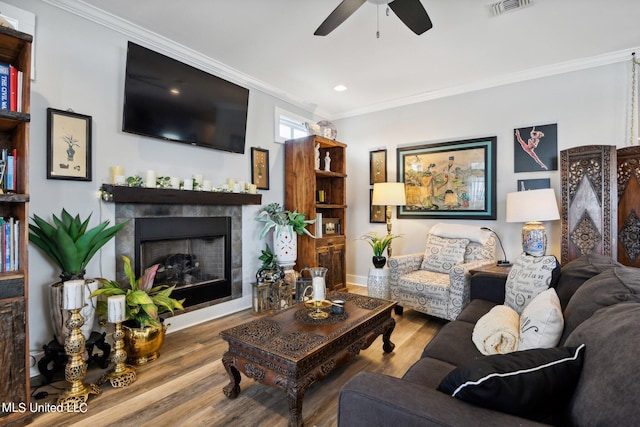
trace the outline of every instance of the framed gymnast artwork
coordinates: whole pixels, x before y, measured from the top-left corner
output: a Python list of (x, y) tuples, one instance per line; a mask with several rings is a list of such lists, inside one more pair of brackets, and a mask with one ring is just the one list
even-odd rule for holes
[(514, 172), (532, 172), (554, 170), (558, 169), (557, 125), (558, 124), (546, 124), (520, 128), (514, 130)]
[(497, 136), (481, 138), (397, 148), (398, 169), (398, 182), (405, 182), (406, 206), (398, 206), (397, 217), (402, 218), (429, 219), (496, 219), (496, 152)]

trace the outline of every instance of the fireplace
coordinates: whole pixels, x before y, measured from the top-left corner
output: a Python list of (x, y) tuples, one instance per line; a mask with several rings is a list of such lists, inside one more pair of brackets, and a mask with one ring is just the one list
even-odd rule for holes
[(134, 247), (135, 253), (134, 263), (136, 274), (140, 275), (148, 267), (159, 263), (155, 281), (156, 284), (166, 284), (175, 286), (172, 296), (177, 299), (185, 299), (184, 306), (190, 307), (231, 296), (231, 218), (227, 217), (157, 217), (155, 218), (136, 218)]
[[(184, 286), (171, 296), (179, 298), (186, 298), (185, 305), (186, 312), (237, 299), (242, 298), (242, 206), (222, 204), (211, 205), (184, 203), (179, 199), (148, 203), (145, 196), (146, 192), (165, 194), (168, 190), (134, 189), (123, 187), (127, 191), (138, 190), (144, 194), (131, 200), (119, 201), (114, 196), (116, 223), (127, 221), (127, 225), (115, 236), (116, 262), (116, 279), (122, 283), (127, 281), (123, 269), (123, 263), (119, 255), (130, 257), (137, 276), (141, 274), (142, 264), (139, 252), (143, 250), (151, 258), (149, 262), (154, 263), (162, 259), (172, 265), (177, 260), (166, 260), (172, 256), (188, 256), (179, 261), (187, 268), (193, 268), (188, 257), (190, 252), (196, 251), (195, 259), (206, 286), (203, 293), (200, 284), (194, 286), (192, 278), (194, 271), (187, 271), (183, 278)], [(150, 239), (144, 237), (147, 228), (157, 231), (162, 234)], [(192, 192), (175, 190), (181, 197), (183, 193), (195, 193), (187, 196), (203, 196), (202, 192)], [(195, 232), (201, 223), (206, 224), (204, 232)], [(211, 263), (204, 257), (210, 257), (216, 263)], [(156, 243), (160, 244), (160, 249), (152, 248)], [(139, 229), (139, 224), (148, 224)], [(144, 240), (152, 240), (140, 245)], [(207, 261), (206, 270), (203, 261)], [(163, 245), (171, 250), (166, 251)]]

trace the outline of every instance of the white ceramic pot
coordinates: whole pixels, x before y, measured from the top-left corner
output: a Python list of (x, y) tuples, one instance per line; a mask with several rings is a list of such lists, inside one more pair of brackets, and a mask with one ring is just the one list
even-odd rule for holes
[(290, 266), (294, 265), (297, 258), (297, 235), (291, 226), (281, 228), (280, 233), (274, 233), (273, 238), (273, 252), (276, 257), (277, 263), (281, 266)]

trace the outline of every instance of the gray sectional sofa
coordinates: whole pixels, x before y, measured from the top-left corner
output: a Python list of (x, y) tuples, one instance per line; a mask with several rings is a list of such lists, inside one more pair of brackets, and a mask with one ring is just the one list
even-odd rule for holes
[[(542, 396), (542, 402), (547, 398), (547, 404), (523, 416), (492, 409), (490, 404), (472, 404), (437, 389), (446, 377), (450, 378), (456, 368), (477, 361), (486, 362), (495, 356), (482, 356), (471, 340), (475, 322), (493, 307), (504, 302), (504, 279), (481, 273), (474, 276), (471, 283), (472, 300), (456, 320), (445, 324), (424, 350), (421, 358), (400, 378), (363, 371), (349, 380), (340, 391), (338, 425), (344, 427), (371, 426), (523, 426), (528, 425), (623, 426), (640, 425), (640, 410), (637, 405), (640, 392), (640, 269), (624, 267), (606, 256), (588, 255), (564, 265), (555, 286), (564, 315), (564, 330), (558, 347), (565, 348), (584, 345), (580, 358), (581, 366), (573, 382), (558, 378), (559, 385), (543, 384), (555, 378), (537, 379), (537, 385), (561, 392), (559, 396)], [(497, 399), (517, 397), (526, 400), (536, 400), (526, 391), (495, 395)]]

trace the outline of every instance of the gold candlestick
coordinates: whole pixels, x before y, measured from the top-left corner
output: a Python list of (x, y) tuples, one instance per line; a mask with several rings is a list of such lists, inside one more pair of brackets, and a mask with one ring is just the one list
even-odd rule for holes
[(100, 394), (101, 390), (96, 384), (84, 384), (83, 380), (86, 375), (87, 366), (82, 357), (85, 351), (85, 339), (80, 329), (85, 322), (80, 313), (80, 308), (69, 310), (70, 314), (66, 324), (69, 332), (65, 340), (64, 348), (68, 358), (65, 368), (65, 380), (70, 383), (69, 388), (62, 393), (58, 398), (57, 403), (66, 406), (72, 405), (74, 408), (81, 404), (85, 404), (91, 394)]
[(104, 381), (109, 380), (113, 388), (125, 387), (136, 381), (137, 377), (135, 369), (132, 366), (126, 365), (127, 355), (126, 351), (124, 349), (124, 333), (121, 322), (115, 322), (115, 330), (113, 334), (115, 352), (112, 358), (112, 360), (115, 364), (114, 370), (102, 376)]

